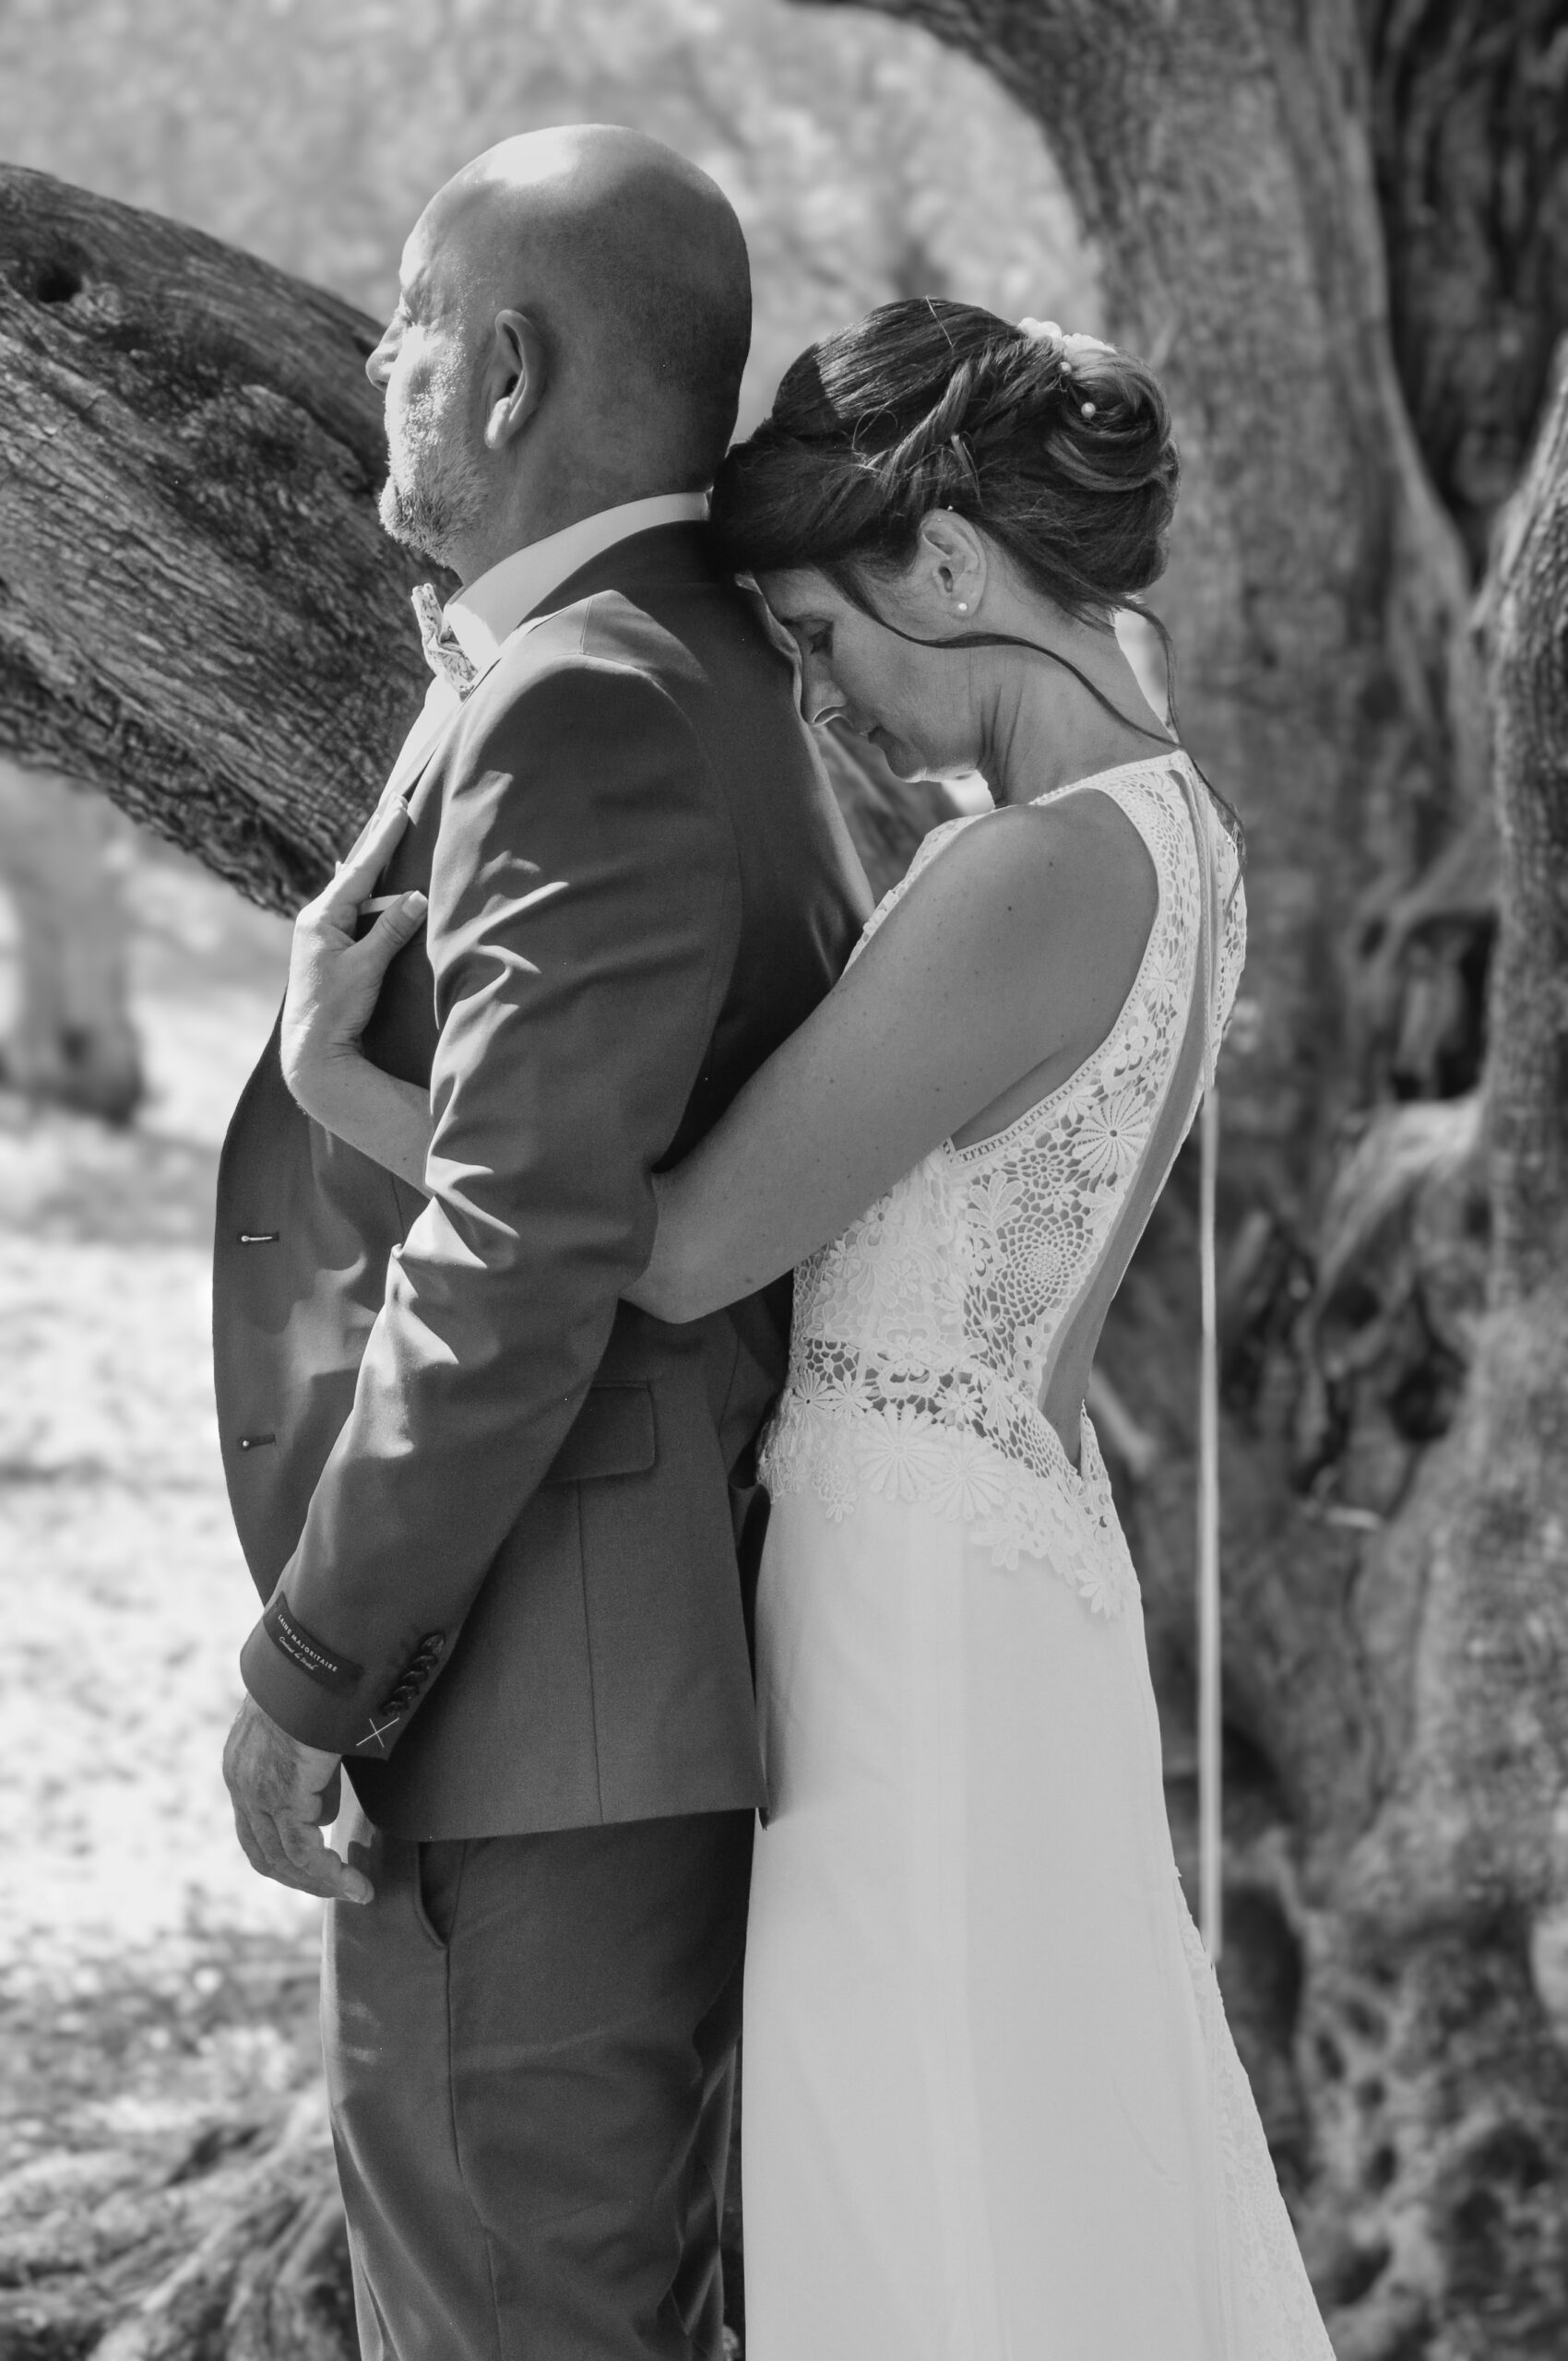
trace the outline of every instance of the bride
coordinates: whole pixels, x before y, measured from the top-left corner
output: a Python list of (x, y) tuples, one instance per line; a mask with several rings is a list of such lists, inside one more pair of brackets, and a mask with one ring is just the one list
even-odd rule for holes
[[(798, 648), (805, 717), (869, 736), (900, 775), (983, 772), (997, 809), (937, 828), (872, 919), (840, 983), (659, 1190), (658, 1242), (633, 1299), (662, 1319), (688, 1321), (796, 1271), (791, 1368), (761, 1457), (773, 1505), (757, 1595), (757, 1678), (771, 1811), (755, 1850), (746, 1980), (743, 2149), (749, 2354), (766, 2361), (1332, 2361), (1250, 2094), (1174, 1870), (1137, 1584), (1084, 1399), (1103, 1318), (1193, 1119), (1233, 1000), (1245, 944), (1237, 829), (1143, 702), (1111, 618), (1159, 574), (1178, 481), (1166, 403), (1147, 367), (1099, 343), (951, 303), (890, 303), (806, 352), (785, 376), (769, 421), (728, 457), (713, 492), (712, 530)], [(397, 908), (356, 947), (351, 919), (389, 851), (396, 815), (374, 826), (303, 921), (290, 1023), (296, 1058), (316, 1061), (311, 1111), (417, 1185), (431, 1129), (422, 1096), (365, 1069), (353, 1049), (383, 967), (419, 914)]]

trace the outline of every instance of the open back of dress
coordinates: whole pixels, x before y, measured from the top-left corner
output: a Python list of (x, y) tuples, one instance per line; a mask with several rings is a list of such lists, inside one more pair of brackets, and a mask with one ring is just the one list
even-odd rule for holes
[[(1224, 1033), (1245, 952), (1245, 910), (1234, 848), (1185, 758), (1175, 752), (1113, 770), (1038, 800), (1043, 805), (1088, 789), (1111, 797), (1140, 834), (1157, 870), (1158, 905), (1135, 980), (1105, 1041), (1062, 1086), (1000, 1133), (966, 1147), (940, 1146), (797, 1274), (790, 1381), (766, 1449), (765, 1477), (774, 1497), (809, 1484), (837, 1518), (865, 1490), (920, 1501), (970, 1523), (1002, 1565), (1048, 1555), (1101, 1613), (1119, 1614), (1137, 1587), (1125, 1551), (1110, 1537), (1114, 1517), (1096, 1440), (1086, 1419), (1076, 1467), (1043, 1409), (1058, 1368), (1097, 1333), (1200, 1103), (1207, 1050)], [(873, 915), (861, 947), (959, 830), (984, 823), (983, 813), (951, 823), (928, 836), (908, 875)]]

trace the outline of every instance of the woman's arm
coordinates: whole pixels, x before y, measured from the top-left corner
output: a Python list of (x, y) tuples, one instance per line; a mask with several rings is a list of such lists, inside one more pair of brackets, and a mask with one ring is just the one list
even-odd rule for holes
[(291, 1091), (304, 1111), (329, 1132), (424, 1194), (426, 1159), (433, 1132), (428, 1096), (424, 1089), (386, 1073), (357, 1053), (343, 1051), (328, 1065), (290, 1083)]
[(660, 1218), (652, 1259), (629, 1299), (667, 1320), (687, 1321), (760, 1288), (844, 1230), (928, 1152), (995, 1108), (994, 1130), (1024, 1109), (1006, 1107), (1007, 1093), (1029, 1080), (1028, 1104), (1064, 1079), (1110, 1033), (1136, 977), (1158, 903), (1154, 866), (1134, 828), (1110, 798), (1087, 792), (1048, 808), (1004, 810), (967, 829), (931, 863), (830, 994), (749, 1083), (717, 1126), (681, 1166), (657, 1181)]
[(303, 1110), (325, 1128), (422, 1191), (433, 1126), (426, 1091), (377, 1070), (359, 1053), (359, 1039), (374, 1007), (386, 968), (423, 921), (426, 897), (418, 892), (391, 896), (362, 940), (355, 942), (355, 931), (368, 891), (408, 825), (407, 806), (398, 801), (373, 818), (321, 894), (301, 910), (295, 923), (280, 1034), (280, 1059), (287, 1086)]

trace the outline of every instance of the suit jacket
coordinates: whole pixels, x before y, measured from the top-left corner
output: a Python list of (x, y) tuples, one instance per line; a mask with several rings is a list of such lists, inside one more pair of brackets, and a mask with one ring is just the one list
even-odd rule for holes
[(713, 568), (701, 526), (645, 531), (595, 559), (535, 611), (435, 742), (384, 886), (429, 893), (427, 929), (392, 965), (363, 1046), (385, 1070), (430, 1087), (434, 1122), (425, 1199), (306, 1119), (282, 1083), (276, 1032), (239, 1104), (220, 1166), (214, 1349), (223, 1459), (239, 1534), (267, 1610), (241, 1660), (249, 1691), (295, 1738), (341, 1752), (372, 1820), (407, 1837), (476, 1836), (742, 1807), (764, 1800), (731, 1490), (784, 1370), (785, 1323), (763, 1297), (688, 1326), (670, 1326), (619, 1301), (651, 1252), (654, 1169), (682, 1158), (837, 978), (865, 912), (864, 878), (794, 705), (791, 673), (747, 599)]

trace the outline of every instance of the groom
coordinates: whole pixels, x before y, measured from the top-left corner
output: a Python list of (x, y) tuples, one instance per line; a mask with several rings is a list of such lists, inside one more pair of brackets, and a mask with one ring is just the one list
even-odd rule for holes
[[(781, 1328), (762, 1299), (681, 1329), (619, 1304), (653, 1236), (652, 1171), (683, 1157), (835, 979), (863, 913), (859, 869), (794, 709), (790, 669), (707, 547), (704, 495), (731, 433), (749, 336), (749, 277), (740, 225), (713, 183), (656, 141), (593, 126), (505, 141), (436, 195), (407, 243), (398, 310), (367, 366), (385, 396), (391, 466), (382, 520), (460, 576), (462, 594), (423, 621), (436, 682), (387, 787), (411, 809), (383, 887), (428, 893), (428, 928), (392, 964), (363, 1048), (385, 1069), (428, 1090), (436, 1124), (422, 1197), (311, 1122), (284, 1086), (276, 1034), (236, 1110), (220, 1176), (215, 1292), (217, 1391), (231, 1501), (265, 1610), (242, 1655), (247, 1694), (224, 1758), (242, 1843), (260, 1871), (329, 1899), (323, 1999), (328, 2078), (366, 2361), (683, 2361), (720, 2351), (718, 2247), (754, 1809), (763, 1797), (731, 1491), (783, 1368)], [(352, 1790), (336, 1854), (323, 1842), (344, 1763)]]

